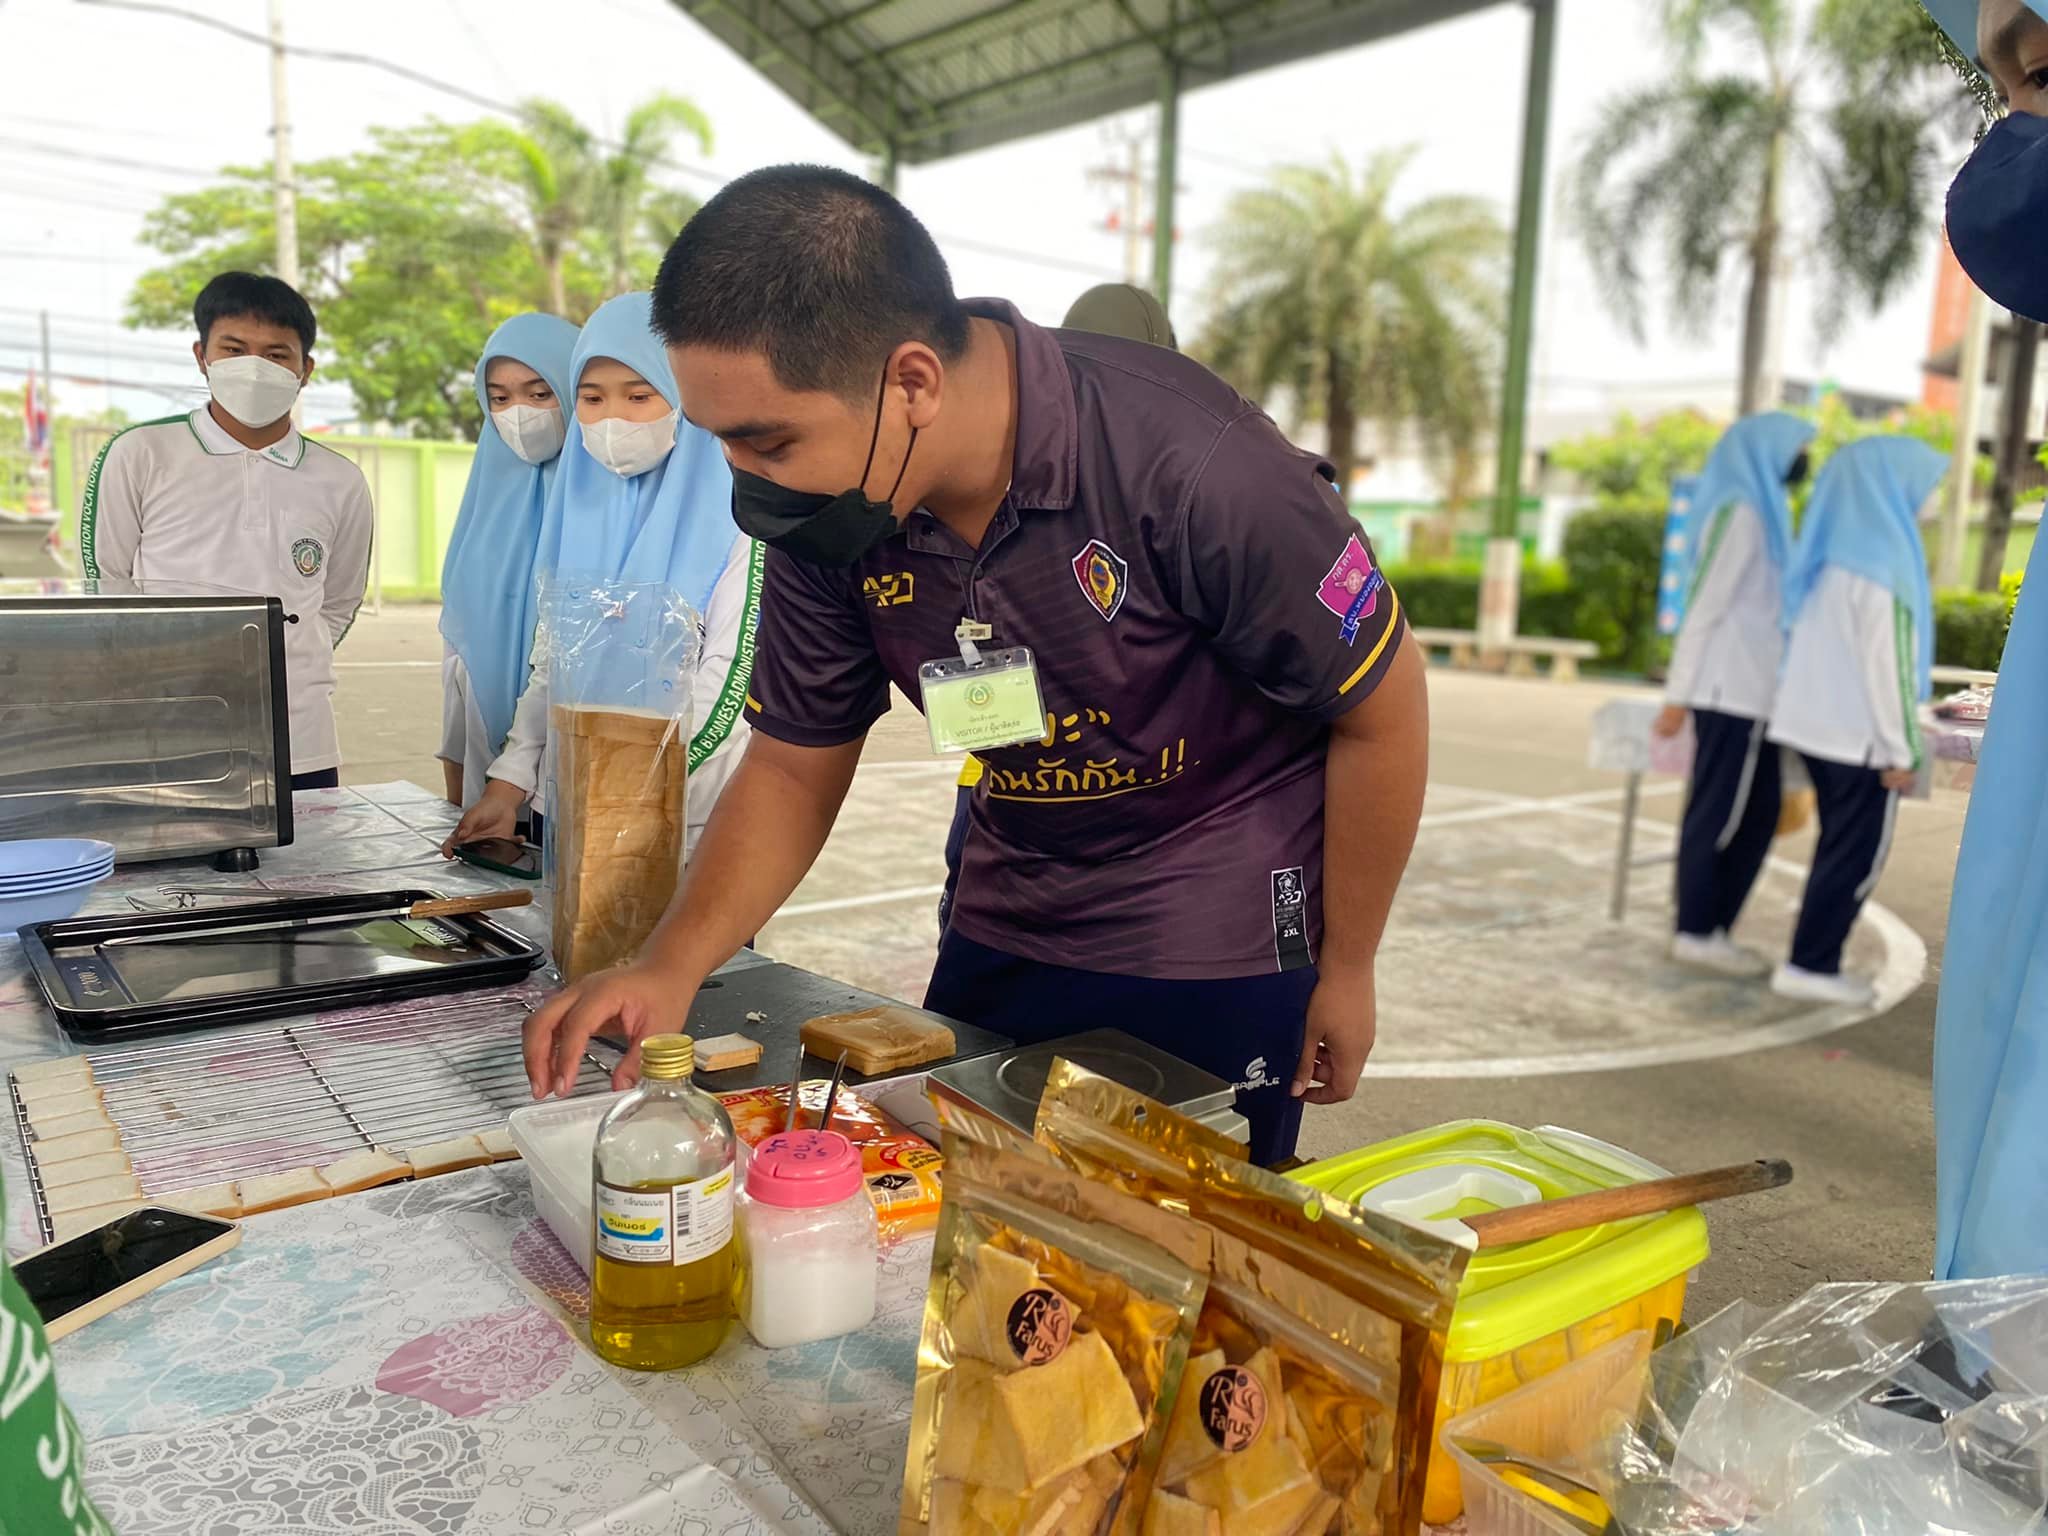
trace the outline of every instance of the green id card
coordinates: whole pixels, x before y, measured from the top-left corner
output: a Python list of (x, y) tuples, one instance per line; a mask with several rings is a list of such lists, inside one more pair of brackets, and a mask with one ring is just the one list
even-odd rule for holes
[(1034, 660), (1028, 647), (986, 651), (975, 664), (955, 657), (926, 662), (919, 669), (921, 698), (935, 752), (979, 751), (1041, 740), (1047, 731)]

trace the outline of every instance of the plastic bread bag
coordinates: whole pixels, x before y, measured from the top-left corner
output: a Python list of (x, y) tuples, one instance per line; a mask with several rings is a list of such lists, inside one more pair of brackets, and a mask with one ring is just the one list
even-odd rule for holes
[(1351, 1206), (1242, 1161), (1224, 1138), (1121, 1086), (1060, 1059), (1054, 1065), (1038, 1113), (1037, 1140), (1065, 1165), (1165, 1209), (1184, 1212), (1210, 1232), (1212, 1275), (1177, 1398), (1168, 1405), (1166, 1436), (1142, 1536), (1388, 1536), (1418, 1530), (1446, 1331), (1469, 1250), (1448, 1238)]
[(544, 584), (542, 598), (550, 708), (549, 737), (548, 863), (552, 884), (552, 947), (555, 964), (569, 982), (633, 956), (674, 895), (685, 851), (687, 746), (691, 732), (691, 684), (701, 647), (701, 621), (694, 609), (666, 584), (587, 580), (567, 573)]
[(996, 1146), (948, 1125), (942, 1133), (947, 1175), (921, 1340), (899, 1532), (935, 1536), (1136, 1536), (1164, 1432), (1163, 1407), (1174, 1396), (1205, 1287), (1207, 1238), (1194, 1224), (1134, 1201), (1051, 1161), (1036, 1149)]
[(1758, 1536), (1918, 1536), (1941, 1531), (1983, 1536), (2043, 1536), (2048, 1524), (2048, 1278), (2035, 1276), (1906, 1285), (1860, 1282), (1821, 1285), (1777, 1311), (1739, 1302), (1651, 1354), (1639, 1401), (1589, 1417), (1583, 1461), (1620, 1522), (1637, 1536), (1675, 1536), (1701, 1530), (1738, 1530)]

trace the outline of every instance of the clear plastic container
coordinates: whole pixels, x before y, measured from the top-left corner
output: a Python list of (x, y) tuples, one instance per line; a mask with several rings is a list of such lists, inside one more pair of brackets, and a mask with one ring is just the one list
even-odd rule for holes
[(1577, 1459), (1596, 1431), (1600, 1412), (1632, 1404), (1640, 1396), (1650, 1353), (1650, 1335), (1633, 1331), (1536, 1380), (1455, 1418), (1443, 1428), (1439, 1455), (1462, 1469), (1463, 1510), (1468, 1536), (1584, 1536), (1586, 1527), (1560, 1508), (1561, 1501), (1545, 1496), (1536, 1481), (1518, 1475), (1514, 1465), (1478, 1455), (1466, 1447), (1480, 1443), (1500, 1446), (1505, 1452), (1563, 1468), (1593, 1486), (1595, 1469)]
[(764, 1348), (779, 1349), (841, 1336), (866, 1327), (875, 1313), (878, 1228), (857, 1149), (838, 1132), (802, 1130), (773, 1136), (756, 1147), (749, 1162), (739, 1214), (743, 1274), (738, 1309), (751, 1336)]
[(715, 1098), (693, 1087), (694, 1044), (686, 1035), (655, 1035), (642, 1042), (642, 1084), (615, 1103), (597, 1128), (592, 1158), (595, 1223), (591, 1313), (592, 1345), (601, 1358), (636, 1369), (669, 1370), (701, 1360), (721, 1343), (732, 1315), (735, 1137), (729, 1116)]

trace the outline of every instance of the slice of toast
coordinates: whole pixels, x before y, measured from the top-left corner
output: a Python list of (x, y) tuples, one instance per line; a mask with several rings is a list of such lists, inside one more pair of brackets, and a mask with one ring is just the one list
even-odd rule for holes
[(110, 1125), (56, 1137), (38, 1137), (31, 1149), (39, 1168), (48, 1169), (62, 1163), (102, 1153), (122, 1150), (121, 1133)]
[(89, 1061), (83, 1056), (69, 1056), (32, 1061), (15, 1066), (11, 1071), (17, 1083), (22, 1085), (41, 1084), (57, 1081), (72, 1081), (77, 1088), (91, 1084), (93, 1075)]
[(521, 1156), (508, 1131), (502, 1128), (497, 1128), (478, 1133), (477, 1140), (493, 1162), (516, 1160)]
[(412, 1170), (403, 1160), (376, 1149), (365, 1149), (324, 1166), (319, 1171), (319, 1178), (333, 1194), (355, 1193), (409, 1177)]
[(56, 1140), (89, 1131), (113, 1128), (113, 1122), (101, 1107), (96, 1106), (78, 1113), (49, 1118), (40, 1118), (31, 1113), (31, 1124), (39, 1140)]
[(153, 1202), (171, 1209), (230, 1220), (239, 1218), (243, 1213), (243, 1206), (237, 1185), (233, 1180), (208, 1186), (192, 1188), (152, 1198)]
[(46, 1203), (52, 1215), (82, 1210), (98, 1205), (122, 1202), (140, 1202), (143, 1193), (133, 1173), (106, 1176), (46, 1191)]
[(132, 1174), (132, 1167), (125, 1152), (115, 1150), (45, 1166), (38, 1158), (38, 1170), (46, 1190), (54, 1190), (105, 1178)]
[(765, 1048), (758, 1042), (738, 1032), (699, 1038), (695, 1041), (695, 1070), (712, 1072), (729, 1070), (755, 1064), (762, 1059)]
[(277, 1210), (327, 1198), (334, 1192), (320, 1178), (318, 1172), (309, 1166), (284, 1172), (257, 1176), (238, 1181), (244, 1216)]
[(410, 1164), (415, 1176), (422, 1177), (451, 1172), (482, 1165), (492, 1161), (491, 1155), (474, 1134), (407, 1149), (403, 1155)]

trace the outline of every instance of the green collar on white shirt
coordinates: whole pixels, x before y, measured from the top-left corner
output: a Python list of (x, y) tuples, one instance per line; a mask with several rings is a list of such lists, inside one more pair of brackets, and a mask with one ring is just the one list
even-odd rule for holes
[(284, 437), (264, 449), (250, 449), (229, 435), (212, 416), (208, 407), (200, 405), (187, 418), (196, 438), (207, 453), (214, 455), (250, 453), (288, 469), (296, 469), (304, 458), (306, 441), (295, 427), (289, 428)]

